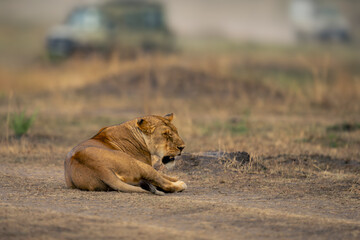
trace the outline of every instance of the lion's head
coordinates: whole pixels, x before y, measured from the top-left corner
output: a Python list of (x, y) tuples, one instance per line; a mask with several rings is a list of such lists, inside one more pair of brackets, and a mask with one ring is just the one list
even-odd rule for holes
[(143, 134), (146, 143), (149, 150), (152, 155), (159, 157), (164, 164), (174, 161), (176, 155), (180, 155), (182, 151), (185, 147), (185, 143), (180, 137), (178, 133), (177, 129), (171, 122), (173, 119), (173, 114), (171, 113), (163, 117), (157, 116), (148, 116), (137, 119), (137, 126)]

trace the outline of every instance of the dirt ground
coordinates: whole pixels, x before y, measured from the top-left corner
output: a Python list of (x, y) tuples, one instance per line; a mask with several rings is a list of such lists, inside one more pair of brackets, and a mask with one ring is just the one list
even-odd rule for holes
[[(189, 187), (186, 191), (161, 197), (149, 194), (136, 194), (113, 192), (91, 192), (66, 189), (63, 176), (63, 167), (61, 162), (54, 164), (38, 161), (30, 163), (17, 162), (1, 163), (0, 174), (1, 189), (0, 226), (0, 239), (171, 239), (262, 239), (266, 238), (279, 239), (358, 239), (360, 235), (359, 195), (349, 190), (351, 183), (344, 180), (328, 180), (315, 177), (285, 179), (257, 174), (243, 173), (227, 168), (225, 163), (235, 161), (240, 167), (247, 163), (235, 159), (201, 154), (187, 154), (176, 160), (176, 168), (169, 173), (186, 181)], [(360, 165), (354, 165), (351, 171), (360, 171)], [(321, 156), (315, 157), (308, 156), (309, 159), (320, 160)], [(283, 159), (292, 159), (282, 156)]]

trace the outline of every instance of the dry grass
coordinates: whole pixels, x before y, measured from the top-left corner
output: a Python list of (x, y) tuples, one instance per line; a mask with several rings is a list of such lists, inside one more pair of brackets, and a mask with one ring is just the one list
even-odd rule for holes
[[(339, 158), (359, 159), (360, 140), (356, 132), (327, 132), (326, 127), (343, 122), (356, 123), (360, 121), (360, 82), (358, 69), (356, 64), (357, 58), (353, 56), (295, 52), (285, 53), (277, 52), (264, 54), (247, 52), (244, 54), (214, 54), (207, 57), (189, 54), (165, 56), (141, 56), (134, 60), (123, 60), (113, 57), (109, 62), (95, 57), (87, 59), (73, 59), (57, 65), (46, 63), (38, 63), (19, 69), (0, 69), (1, 97), (0, 95), (1, 133), (9, 131), (5, 124), (7, 113), (25, 107), (31, 111), (39, 109), (39, 117), (26, 140), (9, 142), (1, 147), (1, 152), (16, 154), (25, 150), (20, 141), (36, 142), (31, 148), (41, 152), (43, 147), (48, 148), (43, 139), (59, 139), (60, 151), (91, 135), (104, 125), (115, 124), (143, 114), (164, 114), (173, 111), (177, 117), (176, 124), (188, 145), (187, 152), (196, 152), (212, 150), (229, 151), (247, 151), (253, 156), (275, 156), (281, 154), (299, 154), (303, 153), (328, 155)], [(14, 93), (13, 99), (9, 102), (10, 93)], [(250, 163), (248, 172), (254, 171)], [(1, 135), (3, 143), (6, 137)], [(302, 171), (297, 168), (290, 171)]]

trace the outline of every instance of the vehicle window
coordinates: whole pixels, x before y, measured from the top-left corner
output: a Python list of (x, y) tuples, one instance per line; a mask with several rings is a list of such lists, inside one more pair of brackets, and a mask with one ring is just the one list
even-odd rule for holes
[(67, 22), (66, 20), (66, 24), (72, 26), (72, 27), (90, 29), (96, 29), (101, 27), (101, 17), (99, 13), (99, 12), (94, 9), (80, 9), (75, 11), (69, 16)]
[(126, 27), (127, 27), (131, 29), (161, 29), (163, 26), (162, 16), (160, 12), (149, 9), (143, 11), (127, 13), (124, 18)]
[(158, 29), (162, 28), (163, 24), (162, 21), (162, 14), (154, 9), (149, 9), (144, 15), (144, 22), (146, 27), (152, 29)]

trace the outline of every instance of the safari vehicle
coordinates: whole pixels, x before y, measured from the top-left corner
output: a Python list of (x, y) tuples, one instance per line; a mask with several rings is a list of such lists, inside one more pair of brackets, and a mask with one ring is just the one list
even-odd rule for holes
[(307, 0), (292, 0), (290, 5), (291, 9), (290, 14), (291, 18), (297, 37), (300, 41), (317, 40), (324, 42), (332, 41), (345, 42), (349, 42), (351, 39), (350, 27), (347, 19), (337, 6), (326, 2)]
[(66, 58), (77, 52), (98, 52), (106, 54), (116, 49), (121, 53), (129, 54), (139, 51), (147, 52), (156, 51), (171, 51), (174, 46), (174, 39), (165, 22), (162, 5), (160, 3), (140, 1), (111, 1), (98, 5), (77, 7), (69, 14), (64, 23), (51, 29), (47, 37), (47, 52), (51, 58)]

